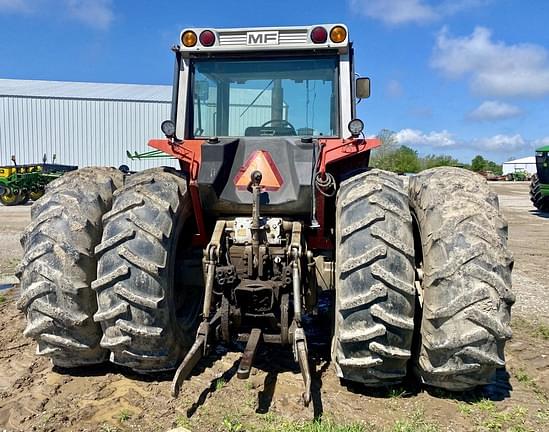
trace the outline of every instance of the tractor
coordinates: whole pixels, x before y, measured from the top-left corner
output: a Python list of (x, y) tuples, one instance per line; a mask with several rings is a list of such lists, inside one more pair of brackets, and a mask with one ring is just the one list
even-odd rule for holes
[(165, 138), (150, 140), (149, 146), (178, 160), (179, 168), (161, 167), (128, 174), (112, 168), (82, 168), (48, 185), (47, 193), (32, 206), (32, 220), (22, 236), (24, 255), (18, 273), (21, 283), (19, 306), (28, 318), (24, 334), (38, 342), (37, 354), (48, 356), (55, 367), (72, 368), (109, 361), (143, 374), (176, 370), (171, 390), (175, 396), (199, 360), (216, 344), (238, 342), (243, 351), (237, 374), (240, 379), (249, 376), (258, 347), (264, 344), (290, 347), (303, 378), (303, 403), (311, 401), (311, 375), (306, 318), (317, 313), (320, 296), (333, 294), (332, 330), (324, 335), (336, 373), (343, 380), (378, 388), (397, 384), (413, 373), (426, 385), (460, 392), (492, 381), (496, 369), (504, 367), (504, 344), (511, 336), (510, 321), (512, 256), (507, 247), (507, 224), (498, 207), (498, 199), (480, 175), (458, 168), (434, 168), (409, 178), (369, 167), (370, 152), (381, 144), (379, 139), (364, 136), (364, 123), (356, 117), (356, 104), (370, 95), (370, 80), (355, 74), (353, 48), (345, 24), (266, 28), (192, 28), (181, 31), (179, 44), (173, 47), (175, 68), (171, 117), (160, 125)]
[(549, 211), (549, 146), (544, 146), (536, 149), (536, 167), (537, 173), (532, 176), (530, 186), (530, 198), (534, 206), (541, 211)]

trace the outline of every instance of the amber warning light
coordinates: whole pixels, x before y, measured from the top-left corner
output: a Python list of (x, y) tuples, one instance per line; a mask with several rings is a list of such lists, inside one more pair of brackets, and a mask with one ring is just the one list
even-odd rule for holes
[(281, 175), (269, 152), (262, 150), (257, 150), (251, 154), (235, 176), (234, 183), (238, 189), (243, 190), (247, 189), (249, 185), (251, 173), (257, 170), (262, 173), (261, 185), (265, 191), (277, 191), (283, 184), (283, 180)]

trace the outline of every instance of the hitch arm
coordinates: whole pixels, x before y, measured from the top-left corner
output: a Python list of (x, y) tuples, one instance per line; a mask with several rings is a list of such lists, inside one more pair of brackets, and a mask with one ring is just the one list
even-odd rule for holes
[(172, 381), (171, 390), (172, 397), (176, 398), (179, 394), (182, 382), (187, 378), (200, 359), (205, 355), (208, 347), (208, 341), (210, 334), (210, 328), (215, 326), (220, 319), (220, 313), (217, 311), (210, 321), (204, 321), (200, 324), (195, 341), (186, 355), (183, 361), (178, 368)]

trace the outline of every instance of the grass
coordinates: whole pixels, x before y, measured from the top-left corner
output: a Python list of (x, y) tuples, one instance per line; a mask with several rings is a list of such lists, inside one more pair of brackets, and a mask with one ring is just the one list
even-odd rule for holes
[(115, 427), (107, 423), (105, 423), (100, 427), (99, 432), (118, 432), (118, 429)]
[(391, 398), (400, 398), (406, 395), (406, 393), (407, 393), (405, 389), (401, 387), (397, 387), (399, 388), (392, 388), (388, 393), (388, 397)]
[(304, 422), (286, 423), (273, 430), (273, 432), (350, 432), (363, 432), (370, 431), (370, 428), (367, 429), (363, 424), (359, 423), (341, 424), (336, 424), (332, 419), (325, 419), (309, 422)]
[(513, 430), (517, 432), (526, 430), (524, 426), (525, 420), (528, 412), (527, 408), (520, 406), (515, 406), (511, 411), (493, 412), (482, 423), (483, 427), (490, 431), (500, 431), (505, 430), (509, 431)]
[(546, 410), (541, 410), (536, 414), (536, 418), (540, 421), (544, 423), (549, 423), (549, 409), (544, 409)]
[(175, 422), (175, 426), (178, 427), (188, 428), (191, 424), (190, 420), (184, 415), (182, 414), (178, 414), (176, 417)]
[[(265, 415), (263, 419), (263, 424), (258, 427), (252, 428), (241, 426), (241, 423), (233, 421), (229, 426), (225, 426), (225, 431), (232, 432), (250, 430), (265, 432), (380, 432), (383, 430), (385, 432), (441, 432), (442, 430), (439, 425), (426, 419), (424, 411), (417, 409), (407, 419), (397, 421), (388, 429), (381, 429), (371, 425), (361, 422), (339, 423), (329, 417), (325, 417), (311, 422), (301, 421), (295, 422), (282, 420), (274, 415)], [(243, 429), (234, 429), (239, 427)]]
[(131, 419), (132, 415), (132, 412), (126, 409), (121, 409), (118, 416), (118, 420), (121, 422), (125, 422)]
[(5, 297), (3, 294), (0, 294), (0, 304), (1, 304), (7, 301), (6, 295)]
[(461, 414), (469, 415), (473, 413), (474, 412), (474, 408), (471, 404), (463, 402), (460, 402), (457, 407)]
[(539, 339), (545, 340), (549, 340), (549, 326), (545, 324), (536, 321), (532, 321), (522, 318), (514, 318), (512, 322), (512, 327), (518, 329), (524, 330), (529, 333), (533, 337)]
[(218, 391), (222, 389), (226, 384), (226, 381), (222, 378), (220, 378), (216, 380), (215, 385), (215, 390)]
[(390, 432), (440, 432), (441, 430), (439, 425), (435, 423), (429, 421), (425, 419), (424, 411), (417, 409), (412, 413), (408, 419), (404, 420), (400, 420), (396, 421)]
[(236, 418), (232, 418), (228, 416), (227, 416), (223, 418), (222, 424), (226, 432), (239, 432), (244, 430), (243, 427), (244, 427), (242, 423)]
[(549, 340), (549, 326), (543, 324), (539, 324), (534, 328), (533, 335), (537, 337), (545, 340)]
[(258, 432), (373, 432), (375, 429), (358, 422), (337, 424), (332, 418), (326, 417), (313, 421), (291, 421), (283, 419), (275, 414), (268, 413), (255, 418), (260, 420), (259, 424), (255, 421), (253, 425), (243, 424), (238, 417), (227, 416), (222, 420), (223, 432), (247, 432), (251, 431)]
[(485, 412), (491, 412), (495, 411), (496, 407), (495, 403), (492, 401), (488, 399), (483, 398), (472, 404), (474, 407), (480, 411)]
[(524, 426), (528, 412), (528, 408), (518, 405), (510, 409), (502, 411), (498, 411), (494, 402), (487, 399), (481, 399), (471, 403), (458, 403), (458, 409), (461, 413), (472, 417), (480, 430), (497, 432), (502, 431), (524, 432), (528, 430)]
[(534, 392), (537, 398), (540, 402), (545, 403), (549, 401), (549, 398), (545, 391), (537, 384), (533, 378), (529, 376), (527, 372), (522, 368), (518, 368), (514, 373), (517, 380), (525, 385)]
[(515, 376), (519, 382), (529, 385), (530, 385), (534, 382), (533, 380), (523, 368), (520, 368), (515, 372)]

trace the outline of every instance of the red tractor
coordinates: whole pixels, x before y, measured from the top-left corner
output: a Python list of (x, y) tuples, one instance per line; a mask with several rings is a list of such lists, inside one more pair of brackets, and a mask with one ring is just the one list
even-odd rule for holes
[(258, 343), (290, 345), (304, 377), (304, 403), (310, 402), (310, 374), (304, 316), (316, 314), (319, 296), (325, 291), (335, 292), (333, 333), (325, 336), (339, 378), (382, 387), (403, 381), (410, 363), (423, 383), (451, 390), (465, 390), (490, 381), (496, 369), (504, 366), (504, 344), (511, 336), (510, 321), (512, 256), (507, 248), (507, 225), (498, 208), (498, 199), (481, 176), (458, 168), (431, 169), (409, 178), (368, 167), (370, 153), (381, 141), (363, 136), (363, 122), (356, 118), (356, 100), (369, 97), (369, 79), (355, 77), (353, 48), (344, 24), (297, 27), (183, 30), (176, 53), (172, 116), (161, 125), (166, 139), (150, 141), (149, 145), (179, 159), (179, 169), (161, 167), (127, 175), (109, 168), (85, 168), (68, 174), (49, 185), (46, 195), (32, 206), (32, 222), (22, 237), (25, 254), (20, 268), (21, 294), (19, 305), (28, 318), (25, 334), (38, 342), (38, 354), (49, 356), (55, 366), (70, 367), (100, 363), (107, 360), (143, 373), (177, 369), (173, 394), (203, 354), (217, 341), (247, 342), (237, 376), (248, 377)]

